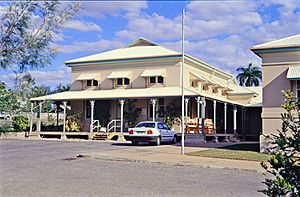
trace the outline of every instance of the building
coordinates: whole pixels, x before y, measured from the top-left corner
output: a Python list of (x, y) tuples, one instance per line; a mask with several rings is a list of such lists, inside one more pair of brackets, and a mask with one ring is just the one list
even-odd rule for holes
[(281, 129), (281, 116), (280, 114), (284, 111), (281, 107), (284, 101), (282, 90), (291, 90), (299, 99), (300, 95), (300, 34), (277, 40), (254, 46), (251, 50), (262, 59), (262, 71), (263, 90), (262, 121), (262, 128), (263, 134), (260, 139), (261, 149), (262, 153), (266, 151), (266, 147), (268, 147), (268, 142), (263, 135), (273, 134), (271, 133), (277, 134), (277, 129)]
[[(64, 63), (71, 68), (72, 76), (71, 91), (30, 99), (36, 105), (40, 105), (46, 100), (53, 100), (59, 105), (63, 104), (66, 114), (67, 106), (71, 106), (71, 112), (81, 112), (83, 116), (83, 126), (80, 132), (66, 132), (65, 127), (58, 134), (64, 136), (79, 134), (92, 138), (97, 134), (96, 125), (100, 122), (102, 129), (109, 133), (126, 132), (128, 128), (136, 122), (147, 120), (163, 120), (163, 112), (171, 107), (178, 112), (181, 108), (181, 80), (182, 54), (166, 48), (141, 37), (126, 47), (68, 61)], [(186, 132), (204, 134), (208, 137), (227, 139), (233, 137), (258, 139), (261, 131), (261, 123), (260, 119), (261, 109), (261, 88), (246, 88), (238, 85), (234, 76), (185, 53), (184, 74), (184, 92), (187, 111), (186, 116), (187, 127)], [(132, 122), (126, 120), (125, 114), (130, 103), (134, 103), (137, 114), (136, 121)], [(36, 134), (46, 136), (54, 133), (44, 131), (41, 127), (41, 120), (37, 119), (37, 129)], [(181, 133), (180, 127), (176, 122), (173, 126), (177, 132)]]

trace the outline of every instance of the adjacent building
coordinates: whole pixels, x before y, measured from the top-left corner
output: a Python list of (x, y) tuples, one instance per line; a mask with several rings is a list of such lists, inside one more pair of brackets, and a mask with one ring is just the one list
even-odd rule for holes
[(282, 90), (292, 90), (296, 97), (300, 98), (300, 34), (277, 40), (254, 46), (251, 50), (262, 59), (262, 72), (263, 90), (262, 95), (263, 99), (262, 112), (261, 119), (262, 117), (262, 130), (264, 135), (262, 135), (260, 140), (261, 144), (261, 151), (265, 152), (268, 143), (264, 136), (272, 133), (277, 134), (277, 129), (281, 129), (281, 116), (280, 114), (284, 111), (281, 107), (284, 101), (284, 98), (282, 94)]

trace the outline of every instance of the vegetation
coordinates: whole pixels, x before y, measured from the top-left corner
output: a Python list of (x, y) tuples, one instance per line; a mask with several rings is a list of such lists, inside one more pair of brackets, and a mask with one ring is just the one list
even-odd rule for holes
[(189, 153), (188, 154), (188, 155), (202, 157), (220, 158), (225, 159), (245, 160), (252, 161), (259, 161), (257, 162), (263, 161), (267, 161), (270, 157), (270, 155), (266, 154), (259, 153), (258, 151), (257, 144), (236, 144), (238, 145), (233, 145), (227, 146), (220, 148), (211, 148), (206, 150)]
[(244, 86), (259, 86), (262, 79), (262, 72), (260, 68), (252, 65), (252, 63), (251, 63), (247, 66), (249, 67), (241, 67), (237, 68), (238, 75), (236, 77), (239, 83), (239, 85)]
[(83, 120), (82, 122), (82, 113), (80, 112), (78, 112), (73, 114), (69, 113), (67, 114), (66, 119), (66, 131), (81, 131), (83, 125), (82, 124)]
[(100, 125), (105, 125), (105, 126), (109, 123), (110, 115), (110, 101), (103, 101), (105, 100), (98, 102), (96, 100), (95, 104), (94, 113), (94, 118), (95, 120), (99, 120)]
[(271, 142), (269, 150), (272, 154), (272, 156), (267, 163), (263, 162), (262, 163), (263, 168), (265, 168), (269, 174), (274, 175), (270, 178), (266, 178), (264, 183), (266, 184), (267, 188), (262, 192), (269, 196), (295, 196), (295, 197), (300, 195), (300, 127), (300, 104), (299, 100), (294, 97), (292, 91), (283, 92), (284, 98), (285, 96), (285, 101), (282, 107), (285, 111), (282, 115), (282, 127), (280, 131), (279, 129), (277, 135), (266, 136)]
[(124, 118), (128, 123), (129, 127), (134, 127), (136, 123), (137, 117), (139, 116), (140, 112), (136, 107), (135, 104), (137, 101), (137, 99), (128, 99), (127, 101), (126, 99), (126, 104), (124, 106)]
[(14, 131), (18, 132), (22, 132), (26, 130), (29, 126), (29, 122), (27, 117), (22, 115), (17, 116), (13, 117), (13, 121), (12, 126), (13, 124)]
[(174, 124), (180, 124), (181, 111), (180, 107), (178, 107), (173, 103), (171, 103), (167, 105), (165, 110), (159, 112), (162, 117), (164, 118), (164, 122), (171, 128), (172, 128)]
[(18, 71), (22, 72), (29, 69), (40, 68), (49, 65), (51, 58), (58, 50), (52, 47), (51, 43), (59, 32), (60, 28), (72, 18), (79, 9), (79, 4), (64, 4), (63, 7), (59, 1), (37, 1), (29, 0), (27, 1), (13, 1), (6, 4), (8, 5), (4, 10), (0, 16), (0, 69), (10, 69), (17, 66)]
[(12, 124), (3, 123), (5, 124), (1, 124), (0, 127), (0, 137), (3, 133), (5, 136), (5, 133), (13, 131), (13, 129), (11, 125)]

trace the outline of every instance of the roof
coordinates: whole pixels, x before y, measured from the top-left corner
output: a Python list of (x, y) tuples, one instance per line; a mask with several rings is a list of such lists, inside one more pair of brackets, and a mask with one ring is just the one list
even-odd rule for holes
[(256, 93), (256, 97), (253, 97), (250, 102), (247, 106), (252, 107), (262, 107), (263, 99), (263, 88), (260, 86), (256, 86), (258, 87), (248, 87), (246, 88)]
[[(119, 88), (110, 90), (95, 90), (73, 91), (69, 91), (55, 94), (38, 97), (30, 99), (31, 101), (52, 100), (54, 101), (59, 100), (71, 100), (94, 99), (109, 99), (132, 98), (138, 98), (159, 97), (163, 96), (165, 97), (180, 96), (181, 94), (181, 88), (179, 87), (156, 87), (154, 88), (131, 89), (123, 89)], [(185, 89), (185, 95), (193, 96), (198, 94), (197, 93), (193, 91)]]
[(139, 38), (138, 40), (127, 46), (123, 48), (108, 51), (88, 56), (71, 60), (64, 63), (69, 64), (85, 62), (94, 62), (98, 61), (115, 60), (127, 59), (140, 58), (158, 57), (165, 56), (174, 56), (181, 55), (181, 53), (171, 50), (156, 44), (143, 38)]
[(252, 50), (263, 49), (282, 48), (295, 47), (300, 47), (300, 34), (296, 34), (298, 35), (295, 35), (287, 37), (272, 41), (257, 45), (256, 45), (250, 49)]
[(291, 66), (293, 67), (289, 67), (286, 78), (290, 80), (299, 80), (300, 78), (300, 66)]

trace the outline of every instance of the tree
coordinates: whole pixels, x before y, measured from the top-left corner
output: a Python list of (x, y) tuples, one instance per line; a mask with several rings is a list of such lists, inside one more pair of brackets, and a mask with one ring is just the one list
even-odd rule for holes
[(238, 75), (236, 77), (238, 81), (241, 86), (259, 86), (262, 79), (262, 73), (260, 68), (252, 65), (252, 63), (249, 63), (248, 67), (241, 67), (237, 68)]
[(65, 85), (61, 84), (60, 83), (52, 93), (59, 93), (67, 91), (71, 90), (70, 89), (70, 84)]
[(137, 101), (137, 99), (128, 99), (127, 101), (126, 99), (126, 104), (124, 108), (124, 117), (125, 119), (128, 123), (129, 127), (133, 127), (135, 123), (140, 112), (136, 107), (135, 104)]
[(18, 108), (18, 103), (17, 101), (15, 92), (9, 89), (6, 89), (6, 84), (4, 82), (0, 82), (0, 111), (3, 112), (10, 112)]
[(271, 141), (270, 152), (274, 155), (268, 160), (268, 164), (263, 162), (262, 165), (272, 176), (271, 178), (266, 178), (264, 182), (268, 188), (263, 191), (263, 193), (269, 196), (288, 196), (295, 197), (300, 195), (300, 118), (300, 103), (298, 99), (296, 99), (290, 91), (288, 91), (283, 93), (285, 98), (285, 102), (282, 106), (285, 111), (282, 115), (282, 126), (281, 130), (278, 130), (278, 135), (267, 136)]
[(8, 5), (0, 16), (0, 69), (7, 69), (15, 67), (21, 72), (31, 69), (43, 67), (49, 65), (51, 59), (57, 50), (51, 46), (51, 43), (61, 27), (73, 17), (79, 8), (79, 4), (65, 4), (61, 5), (59, 1), (37, 1), (30, 0), (26, 1), (14, 1), (8, 4)]

